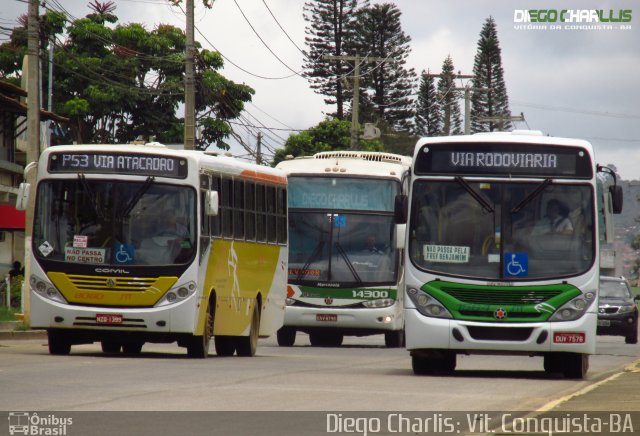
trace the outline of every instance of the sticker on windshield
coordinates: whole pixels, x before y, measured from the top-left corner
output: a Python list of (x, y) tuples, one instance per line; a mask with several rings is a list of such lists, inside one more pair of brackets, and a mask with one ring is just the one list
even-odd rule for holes
[(45, 257), (49, 256), (54, 250), (54, 248), (47, 242), (49, 241), (44, 241), (38, 248), (41, 254)]
[(426, 245), (423, 247), (424, 253), (424, 259), (427, 261), (453, 263), (468, 263), (470, 254), (470, 247), (466, 246), (456, 246), (434, 245)]
[(346, 220), (347, 222), (346, 215), (335, 215), (334, 218), (334, 227), (338, 228), (342, 228), (346, 226)]
[(134, 260), (134, 252), (135, 250), (133, 244), (125, 244), (115, 243), (112, 252), (113, 262), (119, 264), (132, 264)]
[(106, 249), (102, 248), (85, 248), (69, 247), (65, 247), (65, 261), (70, 262), (76, 263), (95, 264), (104, 264), (106, 256)]
[(528, 253), (514, 253), (506, 252), (504, 260), (504, 275), (507, 277), (528, 277)]
[(87, 248), (88, 244), (88, 236), (86, 235), (74, 235), (73, 240), (73, 247), (78, 248)]

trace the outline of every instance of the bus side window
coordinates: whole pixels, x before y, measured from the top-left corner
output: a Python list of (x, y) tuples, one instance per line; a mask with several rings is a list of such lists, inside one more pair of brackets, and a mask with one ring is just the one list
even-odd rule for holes
[(282, 188), (277, 188), (277, 207), (276, 211), (277, 217), (276, 216), (277, 224), (277, 242), (282, 244), (286, 244), (287, 240), (287, 193), (286, 189)]
[(255, 212), (256, 208), (255, 201), (255, 183), (247, 181), (245, 184), (245, 236), (247, 240), (255, 240), (256, 236), (256, 231), (255, 227), (256, 223), (256, 216)]
[(267, 215), (267, 238), (268, 242), (274, 243), (277, 241), (276, 228), (276, 217), (275, 213), (276, 209), (276, 188), (272, 186), (268, 186), (266, 189), (267, 199), (266, 197)]
[(266, 241), (266, 224), (265, 191), (265, 186), (261, 184), (256, 184), (256, 240), (260, 242)]
[(233, 189), (233, 184), (231, 179), (227, 178), (222, 178), (221, 195), (221, 204), (222, 226), (222, 233), (223, 237), (233, 237), (233, 217), (231, 205)]
[(244, 206), (244, 181), (240, 180), (234, 180), (233, 185), (234, 185), (233, 194), (233, 234), (235, 239), (244, 239), (245, 235)]
[[(221, 236), (221, 212), (216, 216), (209, 216), (210, 222), (210, 226), (211, 236), (216, 237)], [(221, 198), (221, 182), (219, 176), (212, 176), (211, 181), (211, 190), (219, 192), (219, 198)]]

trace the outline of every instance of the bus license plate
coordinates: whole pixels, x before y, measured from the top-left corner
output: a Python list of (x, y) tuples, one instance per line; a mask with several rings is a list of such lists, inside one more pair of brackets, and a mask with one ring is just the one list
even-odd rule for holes
[(554, 343), (565, 344), (581, 344), (586, 342), (586, 336), (584, 332), (555, 332), (554, 335)]
[(121, 324), (123, 321), (123, 315), (121, 314), (96, 314), (96, 323), (99, 324)]
[(337, 320), (337, 315), (335, 314), (316, 314), (316, 321), (329, 322), (336, 322)]

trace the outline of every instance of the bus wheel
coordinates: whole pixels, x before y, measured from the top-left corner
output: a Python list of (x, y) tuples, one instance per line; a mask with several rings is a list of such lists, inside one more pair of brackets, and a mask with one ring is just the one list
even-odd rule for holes
[(132, 355), (136, 355), (141, 353), (142, 348), (144, 344), (143, 342), (133, 342), (131, 343), (125, 343), (122, 345), (123, 353), (125, 354)]
[(544, 355), (543, 366), (546, 373), (563, 373), (563, 362), (560, 355), (557, 353), (549, 353)]
[(113, 341), (101, 341), (101, 347), (103, 352), (106, 353), (119, 353), (121, 350), (122, 346), (120, 343)]
[(238, 356), (249, 357), (254, 356), (256, 352), (260, 327), (260, 314), (257, 301), (255, 302), (251, 321), (251, 325), (249, 335), (236, 337), (236, 350)]
[(413, 355), (412, 358), (412, 368), (415, 375), (428, 375), (433, 373), (434, 371), (431, 360), (426, 358)]
[(218, 356), (225, 357), (233, 356), (236, 350), (236, 346), (234, 337), (230, 336), (215, 336), (214, 339), (216, 352)]
[(577, 353), (567, 353), (564, 357), (564, 366), (563, 373), (565, 378), (578, 379), (583, 379), (586, 375), (589, 365), (589, 357), (587, 354)]
[(337, 347), (341, 346), (344, 338), (344, 334), (329, 332), (323, 332), (319, 333), (318, 332), (309, 334), (309, 339), (312, 346), (327, 347)]
[(211, 337), (213, 336), (214, 318), (211, 302), (209, 302), (206, 310), (204, 331), (202, 336), (195, 335), (191, 337), (187, 347), (187, 353), (190, 358), (206, 358), (208, 355)]
[(289, 327), (281, 327), (277, 332), (277, 341), (279, 346), (291, 347), (294, 345), (296, 337), (296, 332), (295, 328)]
[(412, 367), (415, 375), (425, 375), (429, 374), (442, 373), (446, 374), (454, 371), (456, 367), (457, 359), (456, 353), (444, 350), (446, 351), (435, 352), (427, 357), (424, 356), (412, 355)]
[(71, 348), (71, 344), (64, 333), (59, 331), (53, 330), (48, 330), (48, 343), (49, 353), (53, 355), (69, 355)]
[(392, 331), (385, 332), (385, 346), (388, 348), (399, 348), (404, 346), (404, 329), (400, 330)]

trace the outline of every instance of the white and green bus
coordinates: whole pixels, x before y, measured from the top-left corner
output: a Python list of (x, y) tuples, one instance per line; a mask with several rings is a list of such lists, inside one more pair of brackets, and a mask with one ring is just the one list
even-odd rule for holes
[(403, 257), (397, 245), (404, 243), (404, 224), (397, 225), (394, 219), (394, 205), (397, 197), (407, 192), (411, 158), (387, 153), (352, 151), (318, 153), (309, 157), (302, 157), (281, 162), (276, 167), (286, 172), (289, 180), (289, 227), (290, 243), (287, 300), (284, 325), (278, 332), (278, 343), (283, 346), (294, 346), (297, 331), (308, 333), (311, 344), (315, 346), (340, 346), (345, 335), (361, 336), (384, 333), (387, 347), (401, 347), (404, 341), (403, 298)]
[[(595, 353), (599, 272), (599, 216), (606, 212), (599, 193), (597, 172), (603, 169), (595, 165), (592, 147), (587, 141), (542, 136), (539, 132), (518, 131), (507, 133), (491, 133), (466, 136), (424, 138), (418, 141), (414, 154), (407, 229), (405, 318), (406, 348), (411, 353), (414, 374), (454, 371), (458, 354), (510, 354), (543, 357), (545, 371), (559, 372), (570, 378), (584, 378), (588, 368), (588, 355)], [(622, 206), (621, 188), (614, 185), (604, 193), (613, 198), (614, 212), (619, 213)]]
[(198, 151), (171, 150), (159, 144), (143, 145), (81, 145), (52, 147), (43, 152), (37, 166), (37, 182), (33, 190), (22, 188), (19, 203), (25, 205), (24, 193), (36, 194), (29, 280), (31, 326), (48, 330), (49, 351), (53, 354), (69, 354), (72, 345), (99, 342), (104, 352), (138, 354), (146, 342), (165, 343), (177, 342), (193, 357), (207, 357), (212, 336), (218, 355), (254, 356), (259, 336), (272, 335), (282, 326), (286, 293), (287, 249), (286, 201), (287, 191), (286, 176), (282, 171), (246, 163), (230, 157), (212, 155)]

